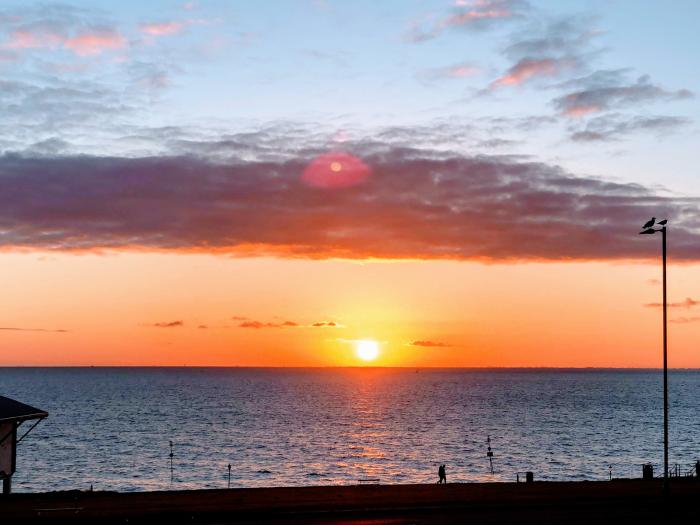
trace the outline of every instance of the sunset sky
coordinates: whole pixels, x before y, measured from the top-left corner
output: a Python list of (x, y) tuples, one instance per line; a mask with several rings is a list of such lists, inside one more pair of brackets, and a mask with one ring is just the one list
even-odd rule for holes
[[(670, 366), (700, 368), (700, 175), (698, 164), (698, 2), (479, 0), (423, 1), (145, 1), (0, 2), (0, 365), (449, 366), (656, 367), (661, 366), (660, 237), (636, 235), (649, 217), (669, 218)], [(376, 344), (378, 358), (366, 362), (357, 355), (359, 340)]]

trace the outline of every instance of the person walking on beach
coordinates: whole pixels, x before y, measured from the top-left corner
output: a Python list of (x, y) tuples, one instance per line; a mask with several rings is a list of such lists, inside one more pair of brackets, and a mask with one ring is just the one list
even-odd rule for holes
[(438, 472), (439, 478), (438, 484), (447, 483), (446, 478), (446, 469), (444, 464), (439, 466)]

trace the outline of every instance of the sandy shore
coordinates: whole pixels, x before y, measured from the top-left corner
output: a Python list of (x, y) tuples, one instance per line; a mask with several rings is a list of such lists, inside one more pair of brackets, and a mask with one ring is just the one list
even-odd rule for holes
[(376, 485), (146, 492), (135, 493), (89, 492), (63, 492), (32, 494), (15, 494), (0, 498), (0, 523), (153, 523), (157, 522), (178, 523), (372, 523), (515, 523), (667, 523), (671, 521), (694, 523), (700, 516), (700, 483), (681, 480), (672, 485), (669, 497), (663, 498), (660, 481), (618, 480), (610, 482), (558, 482), (425, 485)]

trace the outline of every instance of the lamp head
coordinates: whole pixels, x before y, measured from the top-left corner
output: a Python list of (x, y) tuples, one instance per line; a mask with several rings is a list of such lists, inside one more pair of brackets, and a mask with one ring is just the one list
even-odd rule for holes
[(655, 230), (651, 228), (644, 230), (640, 232), (640, 236), (642, 234), (655, 234), (657, 230)]

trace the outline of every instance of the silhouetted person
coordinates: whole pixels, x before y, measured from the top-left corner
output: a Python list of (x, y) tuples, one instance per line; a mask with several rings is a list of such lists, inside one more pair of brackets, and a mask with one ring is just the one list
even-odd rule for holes
[(438, 469), (438, 471), (439, 479), (438, 484), (446, 483), (446, 470), (445, 465), (440, 465)]

